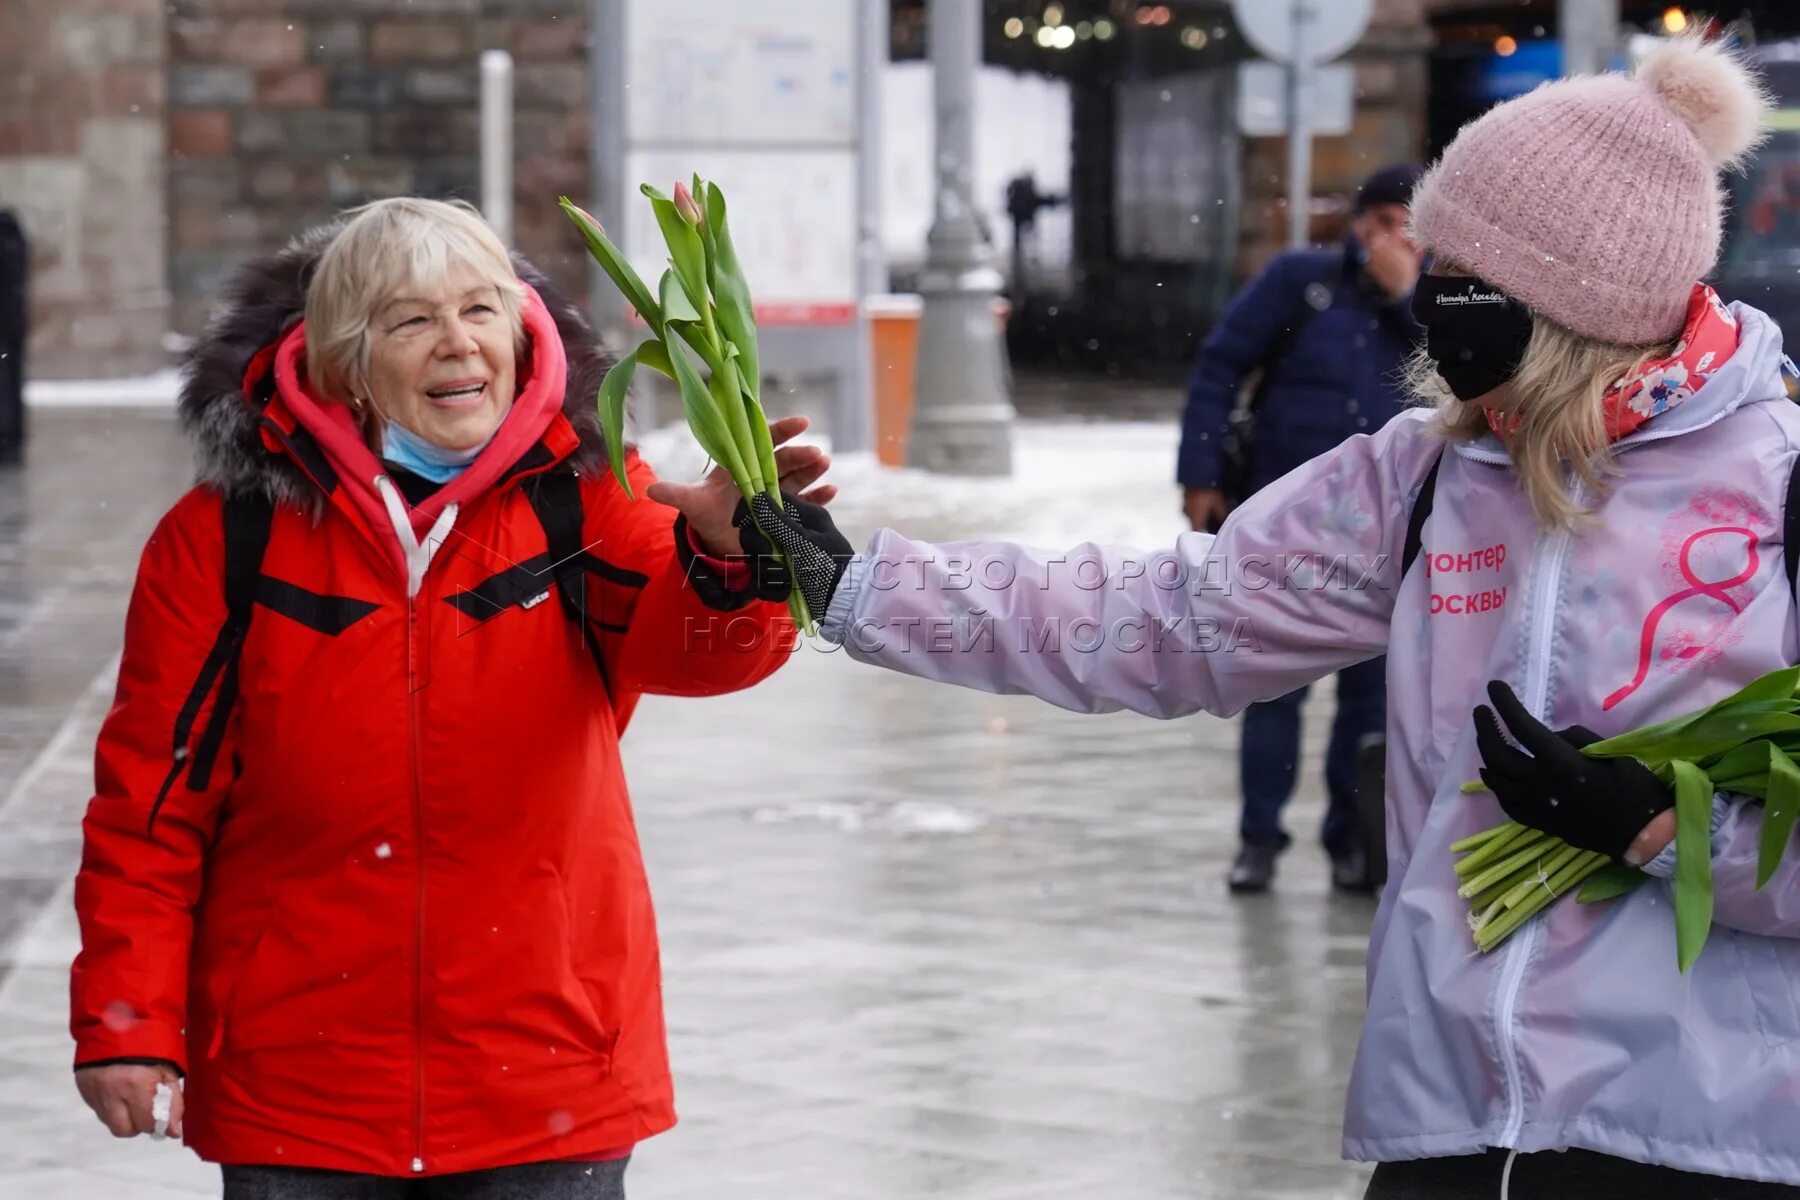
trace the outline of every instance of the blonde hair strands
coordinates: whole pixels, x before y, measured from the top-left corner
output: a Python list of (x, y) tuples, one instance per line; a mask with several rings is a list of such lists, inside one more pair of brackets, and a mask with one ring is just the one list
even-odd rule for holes
[[(1545, 528), (1579, 525), (1591, 510), (1575, 501), (1570, 488), (1571, 473), (1582, 481), (1588, 497), (1603, 497), (1615, 466), (1604, 420), (1606, 391), (1646, 361), (1671, 354), (1675, 341), (1645, 346), (1616, 345), (1584, 337), (1540, 315), (1534, 315), (1532, 336), (1511, 384), (1517, 427), (1503, 436), (1533, 512)], [(1486, 409), (1453, 396), (1422, 348), (1406, 364), (1405, 385), (1416, 401), (1437, 407), (1440, 430), (1453, 440), (1472, 441), (1489, 432)]]
[(501, 308), (514, 329), (515, 339), (522, 338), (523, 289), (503, 244), (474, 208), (464, 202), (399, 197), (375, 201), (345, 213), (343, 226), (322, 254), (306, 295), (307, 379), (320, 398), (343, 401), (364, 391), (371, 344), (370, 325), (381, 306), (410, 289), (429, 289), (454, 272), (467, 271), (498, 289)]

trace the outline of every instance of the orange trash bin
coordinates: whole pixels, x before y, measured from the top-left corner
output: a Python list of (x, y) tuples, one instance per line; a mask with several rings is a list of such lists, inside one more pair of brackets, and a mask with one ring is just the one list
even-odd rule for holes
[[(868, 297), (864, 303), (871, 335), (874, 384), (875, 440), (878, 462), (888, 466), (905, 466), (907, 441), (916, 394), (917, 350), (923, 298), (916, 294), (888, 294)], [(1003, 338), (1012, 307), (1004, 296), (995, 298), (994, 310)]]
[(887, 466), (904, 466), (906, 443), (915, 394), (918, 334), (923, 300), (916, 294), (893, 294), (867, 297), (866, 303), (871, 339), (875, 418), (875, 442), (878, 461)]

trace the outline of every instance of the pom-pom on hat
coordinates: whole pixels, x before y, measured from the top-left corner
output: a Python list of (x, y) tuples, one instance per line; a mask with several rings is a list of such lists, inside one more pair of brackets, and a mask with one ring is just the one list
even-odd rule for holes
[(1416, 188), (1411, 217), (1414, 234), (1428, 249), (1475, 274), (1550, 319), (1590, 338), (1627, 345), (1666, 342), (1681, 330), (1692, 286), (1714, 267), (1719, 249), (1724, 198), (1718, 172), (1739, 167), (1761, 140), (1770, 97), (1744, 63), (1722, 46), (1690, 36), (1665, 42), (1646, 55), (1633, 75), (1609, 74), (1556, 80), (1495, 108), (1463, 128)]

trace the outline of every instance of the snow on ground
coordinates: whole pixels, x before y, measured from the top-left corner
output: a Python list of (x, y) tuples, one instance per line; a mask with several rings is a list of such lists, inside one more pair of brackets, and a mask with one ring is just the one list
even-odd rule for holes
[(988, 824), (988, 816), (947, 804), (924, 801), (903, 801), (886, 804), (796, 801), (757, 809), (751, 815), (752, 820), (761, 824), (782, 824), (800, 822), (818, 822), (833, 826), (845, 832), (858, 832), (866, 829), (892, 833), (965, 834), (978, 831)]
[[(922, 529), (921, 536), (967, 536), (967, 532), (1058, 548), (1086, 541), (1148, 548), (1166, 546), (1186, 527), (1173, 481), (1178, 432), (1171, 424), (1136, 421), (1055, 420), (1021, 420), (1015, 427), (1013, 476), (991, 479), (948, 477), (919, 470), (884, 466), (870, 453), (854, 453), (835, 458), (827, 479), (842, 489), (834, 508), (845, 526), (905, 519), (904, 533)], [(639, 450), (664, 478), (696, 479), (706, 460), (684, 424), (654, 429), (639, 439)]]
[(176, 368), (168, 368), (147, 375), (116, 379), (90, 380), (27, 380), (24, 390), (24, 400), (28, 407), (54, 408), (67, 407), (135, 407), (162, 408), (173, 407), (181, 376)]

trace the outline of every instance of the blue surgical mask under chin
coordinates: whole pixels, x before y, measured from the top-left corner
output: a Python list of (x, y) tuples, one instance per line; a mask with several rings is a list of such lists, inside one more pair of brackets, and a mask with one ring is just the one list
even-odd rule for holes
[(443, 484), (457, 477), (473, 462), (492, 438), (492, 434), (478, 446), (465, 450), (445, 449), (425, 440), (392, 420), (385, 423), (383, 434), (382, 458), (394, 466), (436, 483)]

